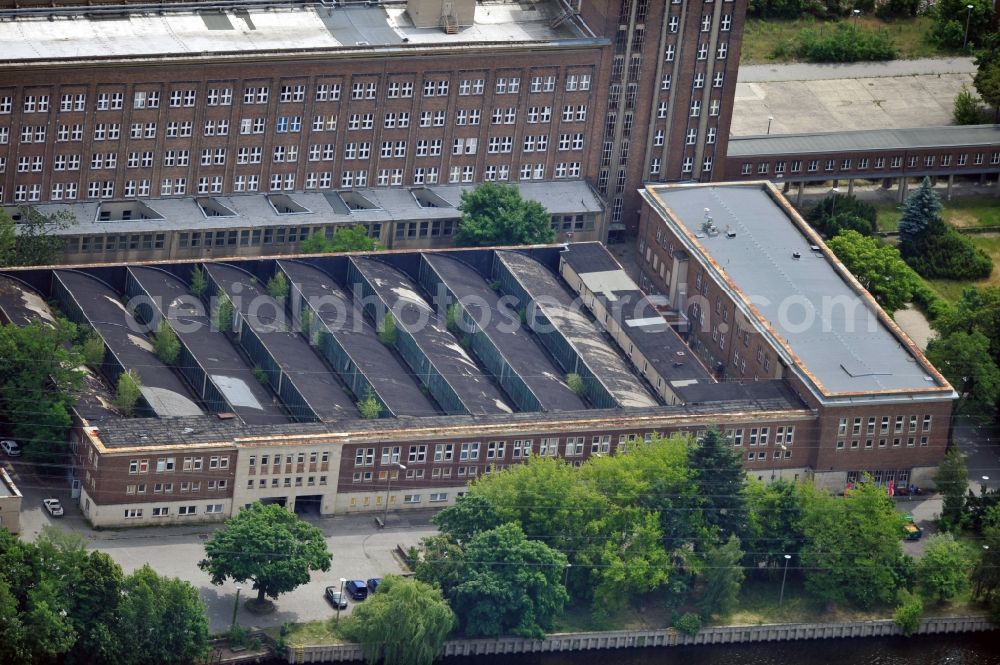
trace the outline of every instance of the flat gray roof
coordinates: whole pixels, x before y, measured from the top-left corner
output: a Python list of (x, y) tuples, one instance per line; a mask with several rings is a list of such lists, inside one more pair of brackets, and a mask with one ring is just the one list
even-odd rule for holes
[(657, 402), (605, 338), (581, 310), (582, 305), (575, 306), (573, 296), (563, 284), (559, 282), (555, 274), (535, 259), (521, 252), (497, 250), (496, 255), (504, 263), (549, 320), (572, 345), (578, 355), (621, 407), (629, 408), (655, 406)]
[(503, 395), (447, 329), (445, 324), (426, 300), (420, 295), (419, 288), (408, 276), (384, 262), (371, 258), (351, 257), (351, 260), (396, 318), (397, 325), (410, 333), (420, 350), (445, 381), (449, 383), (463, 403), (468, 412), (475, 415), (512, 412)]
[(289, 418), (277, 404), (269, 390), (262, 386), (225, 335), (214, 326), (204, 306), (196, 307), (186, 284), (168, 272), (155, 268), (136, 266), (130, 268), (131, 273), (149, 297), (153, 299), (160, 313), (169, 317), (177, 334), (237, 415), (249, 424), (271, 424), (288, 422)]
[(448, 288), (460, 301), (515, 372), (527, 385), (546, 411), (561, 410), (582, 410), (588, 407), (566, 384), (559, 369), (542, 348), (535, 337), (525, 329), (515, 308), (507, 301), (502, 302), (498, 294), (490, 288), (479, 272), (464, 262), (448, 256), (425, 253), (422, 257), (434, 270)]
[[(267, 193), (241, 194), (229, 196), (143, 199), (139, 202), (158, 216), (140, 219), (136, 213), (131, 220), (98, 221), (101, 201), (36, 205), (32, 206), (46, 216), (64, 211), (71, 213), (75, 221), (67, 227), (52, 229), (53, 234), (69, 236), (170, 231), (198, 231), (255, 227), (298, 226), (342, 223), (346, 225), (430, 220), (459, 219), (460, 213), (457, 209), (462, 191), (472, 190), (472, 186), (447, 185), (443, 186), (378, 188), (350, 190), (375, 206), (370, 208), (348, 209), (338, 200), (339, 190), (282, 193), (308, 212), (280, 215), (269, 201)], [(515, 183), (524, 199), (538, 201), (552, 215), (599, 213), (604, 209), (600, 199), (584, 180), (544, 183)], [(206, 217), (198, 203), (198, 199), (210, 199), (230, 210), (234, 215)], [(421, 206), (412, 190), (425, 189), (447, 204), (437, 207)], [(119, 207), (130, 202), (112, 204)]]
[(492, 1), (476, 3), (474, 25), (460, 28), (456, 34), (446, 34), (442, 28), (416, 28), (408, 16), (404, 2), (368, 7), (360, 3), (337, 7), (306, 5), (233, 8), (208, 12), (177, 11), (168, 4), (159, 12), (120, 8), (119, 13), (101, 16), (85, 7), (49, 11), (47, 15), (32, 16), (26, 12), (0, 23), (0, 48), (6, 61), (47, 61), (61, 59), (126, 58), (180, 56), (197, 57), (209, 54), (256, 54), (287, 51), (374, 50), (395, 50), (402, 54), (435, 46), (453, 47), (487, 43), (497, 46), (515, 43), (575, 40), (585, 37), (570, 20), (551, 28), (550, 23), (564, 11), (556, 2), (508, 3)]
[(389, 349), (378, 340), (376, 331), (363, 317), (362, 313), (347, 294), (337, 285), (332, 277), (318, 268), (299, 261), (282, 260), (277, 263), (306, 300), (313, 300), (317, 303), (314, 308), (330, 333), (347, 353), (358, 369), (371, 384), (391, 412), (397, 416), (421, 417), (440, 414), (438, 407), (422, 393), (415, 377)]
[[(798, 368), (823, 396), (870, 395), (938, 390), (950, 400), (954, 393), (913, 346), (867, 294), (847, 281), (846, 271), (816, 235), (809, 238), (772, 196), (781, 196), (765, 185), (757, 183), (745, 185), (691, 186), (648, 186), (642, 193), (697, 260), (737, 302), (753, 306), (755, 312), (747, 315), (778, 349), (785, 348), (788, 365)], [(701, 229), (708, 213), (721, 232), (710, 236)]]
[(1000, 147), (1000, 125), (973, 125), (918, 128), (825, 132), (777, 135), (735, 136), (730, 138), (727, 155), (731, 157), (751, 157), (769, 155), (844, 152), (882, 150), (901, 150), (925, 148), (972, 147)]
[(244, 326), (248, 325), (308, 405), (318, 419), (325, 421), (359, 417), (358, 411), (339, 380), (326, 366), (304, 337), (297, 332), (288, 329), (285, 309), (260, 287), (255, 278), (243, 270), (232, 266), (206, 262), (205, 271), (239, 306), (239, 310), (246, 316)]
[[(608, 313), (614, 317), (630, 341), (682, 399), (699, 384), (716, 382), (690, 349), (602, 244), (592, 242), (571, 244), (560, 256), (580, 277), (586, 286), (603, 305)], [(641, 373), (645, 369), (636, 367)]]
[(158, 417), (203, 415), (204, 411), (177, 375), (156, 356), (150, 339), (121, 302), (120, 294), (92, 275), (72, 270), (53, 271), (53, 278), (61, 282), (89, 322), (99, 333), (107, 345), (125, 368), (134, 370), (139, 376), (143, 396)]

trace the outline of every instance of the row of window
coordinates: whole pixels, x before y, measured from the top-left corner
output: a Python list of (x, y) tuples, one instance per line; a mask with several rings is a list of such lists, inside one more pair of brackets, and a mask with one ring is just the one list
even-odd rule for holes
[[(403, 504), (418, 504), (422, 503), (422, 494), (403, 494)], [(429, 493), (429, 500), (431, 503), (444, 502), (448, 500), (448, 492)], [(371, 503), (371, 497), (366, 495), (360, 498), (363, 506), (368, 507)], [(358, 497), (351, 497), (349, 505), (353, 508), (358, 506)], [(382, 505), (382, 498), (380, 494), (375, 497), (375, 505)], [(389, 498), (389, 504), (396, 504), (396, 498), (394, 495)], [(458, 497), (465, 493), (459, 492)]]
[[(174, 482), (155, 482), (151, 486), (146, 483), (142, 483), (126, 484), (126, 495), (145, 495), (149, 489), (154, 494), (170, 494), (174, 492)], [(182, 493), (201, 491), (201, 481), (181, 481), (177, 483), (178, 491)], [(225, 491), (228, 487), (228, 482), (226, 479), (206, 480), (206, 487), (208, 491)]]
[[(876, 447), (876, 440), (872, 438), (866, 438), (864, 441), (864, 449), (872, 449)], [(894, 437), (891, 440), (891, 448), (900, 448), (902, 445), (902, 437)], [(855, 450), (861, 448), (861, 440), (857, 439), (851, 439), (849, 449)], [(877, 441), (877, 448), (883, 449), (888, 447), (888, 438), (879, 438)], [(906, 448), (912, 448), (916, 446), (916, 437), (906, 437)], [(929, 446), (929, 437), (922, 435), (919, 439), (919, 446), (924, 447)], [(847, 448), (846, 440), (838, 439), (836, 445), (836, 450), (843, 450)]]
[[(173, 457), (156, 458), (151, 466), (149, 459), (133, 459), (129, 461), (129, 475), (150, 473), (151, 467), (154, 473), (170, 473), (175, 471), (177, 458)], [(181, 471), (201, 471), (204, 467), (204, 457), (182, 457)], [(229, 469), (229, 456), (210, 456), (208, 460), (208, 469)]]
[[(410, 180), (406, 182), (404, 169), (379, 169), (372, 180), (369, 169), (341, 170), (338, 184), (332, 171), (306, 171), (304, 182), (299, 180), (296, 173), (272, 173), (263, 178), (269, 191), (295, 191), (301, 182), (304, 190), (339, 188), (364, 188), (372, 185), (381, 187), (388, 186), (430, 185), (441, 184), (441, 170), (438, 166), (413, 167)], [(124, 181), (120, 191), (115, 180), (92, 180), (87, 183), (85, 199), (114, 199), (120, 196), (127, 199), (189, 195), (190, 191), (188, 177), (166, 177), (154, 183), (149, 179), (129, 179)], [(79, 180), (52, 182), (49, 188), (49, 200), (56, 201), (80, 199), (81, 191)], [(545, 180), (550, 167), (543, 162), (526, 162), (513, 168), (513, 172), (520, 181)], [(258, 174), (239, 174), (232, 177), (232, 193), (261, 192), (262, 176)], [(472, 183), (476, 181), (476, 165), (452, 165), (446, 169), (447, 184)], [(12, 201), (17, 203), (42, 201), (42, 183), (14, 185)], [(223, 175), (209, 176), (197, 177), (194, 191), (198, 194), (225, 194)], [(575, 179), (581, 177), (583, 162), (559, 162), (551, 166), (552, 177), (558, 179)], [(512, 168), (511, 164), (487, 164), (483, 171), (483, 179), (489, 181), (507, 181), (511, 179)], [(187, 166), (190, 160), (185, 150), (164, 159), (174, 166)], [(68, 170), (79, 170), (79, 163), (75, 160), (68, 160)], [(0, 183), (0, 201), (6, 201), (5, 188)], [(247, 159), (255, 159), (254, 152)], [(102, 155), (102, 164), (108, 164)]]
[[(264, 478), (247, 480), (247, 489), (264, 489), (268, 488), (275, 489), (280, 487), (287, 488), (293, 487), (293, 477), (285, 477), (281, 479), (276, 477), (271, 477), (270, 479)], [(300, 487), (307, 486), (312, 487), (317, 485), (317, 476), (294, 476), (294, 487)], [(318, 485), (322, 486), (326, 486), (328, 482), (326, 474), (318, 476)]]
[[(122, 111), (125, 106), (125, 92), (121, 90), (97, 91), (93, 111)], [(30, 92), (22, 96), (20, 107), (23, 113), (48, 113), (53, 107), (53, 98), (50, 94)], [(195, 108), (198, 104), (198, 90), (193, 88), (170, 90), (164, 97), (169, 108)], [(278, 103), (303, 103), (307, 97), (307, 87), (303, 82), (279, 85), (276, 90)], [(156, 109), (161, 107), (161, 90), (147, 88), (133, 91), (132, 109)], [(64, 93), (59, 97), (58, 112), (83, 112), (87, 110), (87, 92)], [(342, 83), (316, 83), (312, 90), (311, 98), (317, 102), (340, 101), (342, 92)], [(232, 106), (234, 99), (234, 87), (207, 88), (204, 100), (206, 106)], [(271, 99), (271, 86), (245, 86), (242, 91), (242, 104), (247, 105), (268, 104)], [(414, 94), (414, 80), (395, 79), (386, 82), (386, 99), (412, 98)], [(449, 96), (451, 78), (425, 78), (422, 87), (422, 96), (427, 97)], [(364, 80), (351, 83), (350, 94), (352, 100), (377, 99), (378, 80)], [(493, 89), (496, 95), (518, 94), (521, 90), (521, 76), (497, 76), (493, 81)], [(458, 96), (479, 96), (485, 93), (486, 79), (482, 78), (457, 79)], [(527, 89), (529, 93), (555, 92), (557, 82), (557, 75), (530, 76)], [(569, 92), (590, 90), (591, 74), (568, 74), (564, 80), (564, 89)], [(14, 94), (2, 94), (0, 98), (0, 115), (12, 114), (16, 102)]]
[[(198, 505), (185, 505), (177, 507), (177, 515), (182, 516), (193, 516), (198, 514)], [(150, 513), (152, 517), (166, 517), (170, 515), (171, 506), (150, 507)], [(141, 519), (144, 515), (144, 508), (130, 508), (124, 510), (124, 515), (125, 519)], [(205, 504), (204, 509), (205, 515), (214, 515), (221, 514), (224, 508), (224, 504)]]
[(842, 437), (847, 435), (849, 423), (851, 426), (851, 435), (861, 435), (863, 426), (867, 435), (875, 435), (877, 426), (879, 434), (888, 434), (891, 426), (893, 434), (903, 433), (905, 426), (907, 433), (917, 433), (919, 424), (921, 432), (926, 433), (931, 432), (933, 416), (928, 414), (924, 414), (921, 421), (919, 415), (912, 415), (908, 417), (904, 415), (888, 416), (889, 415), (879, 417), (873, 416), (867, 418), (867, 424), (862, 417), (855, 417), (850, 424), (848, 418), (840, 418), (838, 424), (838, 436)]
[[(886, 165), (886, 157), (881, 156), (872, 158), (866, 157), (855, 160), (851, 158), (842, 158), (839, 163), (839, 171), (865, 171), (872, 165), (874, 169), (883, 169)], [(927, 168), (952, 166), (953, 158), (956, 166), (962, 167), (969, 165), (969, 153), (961, 153), (956, 156), (950, 154), (940, 155), (924, 155), (922, 162), (923, 167)], [(773, 161), (774, 175), (783, 175), (786, 171), (786, 166), (790, 166), (789, 172), (793, 174), (802, 173), (803, 160), (791, 160), (790, 163), (783, 160)], [(768, 176), (773, 162), (767, 161), (757, 163), (756, 174)], [(836, 159), (829, 158), (824, 161), (824, 172), (832, 172), (838, 170), (838, 163)], [(821, 160), (813, 159), (807, 161), (807, 173), (819, 173)], [(889, 156), (889, 168), (898, 169), (902, 167), (903, 155)], [(972, 153), (972, 165), (977, 166), (985, 164), (986, 152)], [(906, 158), (906, 168), (916, 168), (921, 159), (915, 155), (911, 155)], [(751, 162), (743, 162), (741, 175), (752, 175), (754, 164)], [(991, 152), (990, 157), (990, 165), (1000, 165), (1000, 152)]]

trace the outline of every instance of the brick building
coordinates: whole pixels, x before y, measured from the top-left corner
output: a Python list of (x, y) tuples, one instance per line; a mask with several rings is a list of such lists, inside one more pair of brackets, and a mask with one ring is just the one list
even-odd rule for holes
[(644, 180), (710, 179), (723, 166), (746, 2), (728, 0), (540, 0), (536, 2), (344, 2), (328, 5), (223, 3), (210, 12), (180, 3), (91, 7), (63, 4), (3, 11), (0, 38), (6, 57), (0, 68), (0, 203), (11, 204), (142, 201), (180, 197), (465, 185), (492, 180), (525, 183), (587, 181), (607, 200), (613, 231), (635, 230), (639, 188)]
[(771, 184), (759, 183), (677, 187), (653, 186), (645, 189), (639, 243), (644, 288), (660, 294), (686, 331), (687, 342), (720, 380), (784, 380), (817, 415), (817, 433), (808, 453), (807, 464), (834, 488), (870, 470), (878, 481), (925, 482), (947, 447), (954, 390)]

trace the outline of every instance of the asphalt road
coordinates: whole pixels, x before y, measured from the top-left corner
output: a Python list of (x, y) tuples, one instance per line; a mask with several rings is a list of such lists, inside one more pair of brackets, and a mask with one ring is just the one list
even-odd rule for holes
[[(214, 586), (196, 564), (204, 555), (204, 542), (220, 525), (200, 525), (95, 531), (86, 523), (68, 492), (61, 489), (61, 483), (39, 479), (20, 464), (11, 465), (8, 459), (2, 459), (24, 496), (21, 515), (22, 537), (32, 540), (47, 523), (81, 534), (87, 540), (90, 548), (106, 552), (128, 573), (147, 563), (160, 574), (184, 579), (197, 586), (207, 606), (211, 632), (224, 633), (231, 624), (236, 595), (235, 583)], [(241, 604), (238, 619), (242, 626), (263, 628), (280, 625), (285, 622), (301, 622), (330, 618), (336, 611), (322, 598), (326, 585), (339, 586), (339, 578), (364, 579), (402, 572), (402, 566), (392, 552), (399, 544), (405, 549), (438, 532), (428, 521), (432, 511), (415, 511), (401, 515), (390, 515), (386, 529), (377, 528), (371, 515), (353, 515), (328, 518), (310, 517), (305, 518), (324, 532), (333, 560), (330, 572), (313, 574), (309, 583), (279, 597), (276, 602), (276, 611), (268, 615), (252, 615)], [(67, 513), (61, 518), (51, 518), (41, 506), (42, 498), (59, 497)], [(247, 586), (241, 591), (241, 600), (253, 591)], [(351, 602), (345, 613), (349, 613), (355, 603)]]

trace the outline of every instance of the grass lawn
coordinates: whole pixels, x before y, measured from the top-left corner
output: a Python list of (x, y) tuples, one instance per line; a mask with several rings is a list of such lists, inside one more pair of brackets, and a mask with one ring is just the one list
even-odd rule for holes
[[(942, 201), (943, 207), (942, 216), (945, 221), (958, 228), (1000, 226), (1000, 198), (987, 196), (981, 197), (970, 197), (956, 198), (951, 201)], [(874, 203), (878, 213), (878, 226), (880, 231), (889, 232), (895, 232), (901, 215), (899, 204), (893, 201), (879, 201)]]
[[(741, 64), (764, 64), (774, 62), (790, 62), (795, 60), (795, 51), (798, 46), (798, 36), (804, 28), (819, 27), (833, 23), (819, 21), (812, 17), (788, 20), (747, 19), (741, 54)], [(911, 19), (899, 19), (889, 22), (872, 17), (863, 17), (858, 21), (861, 26), (870, 29), (884, 29), (888, 31), (896, 45), (901, 59), (952, 55), (927, 42), (925, 36), (934, 21), (924, 16)]]
[[(285, 636), (286, 643), (291, 646), (322, 644), (328, 644), (345, 641), (334, 618), (328, 620), (291, 624), (289, 632)], [(280, 630), (277, 626), (264, 631), (274, 639), (278, 639), (280, 635)]]

